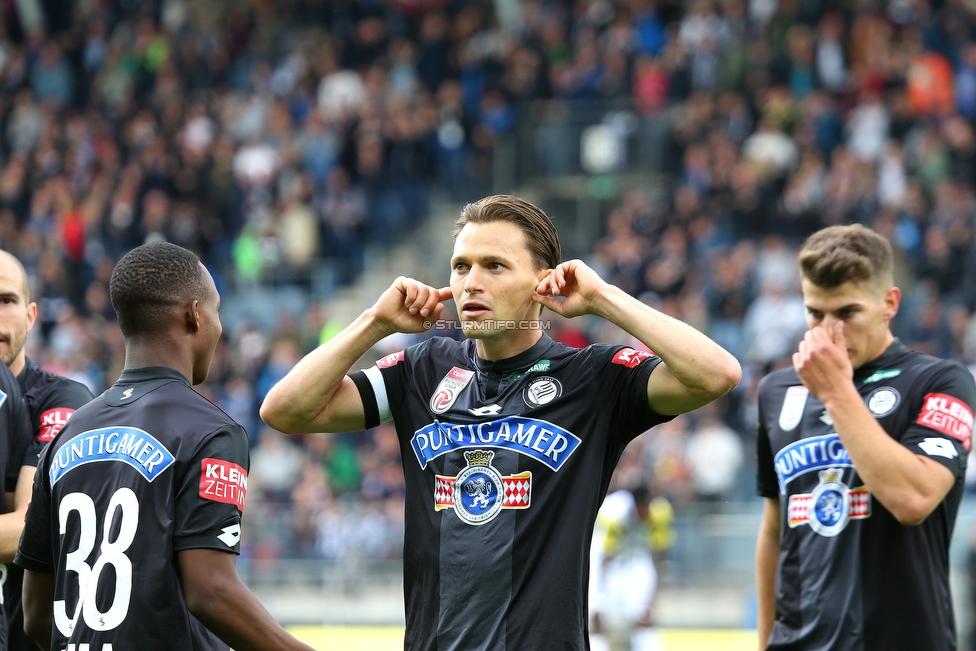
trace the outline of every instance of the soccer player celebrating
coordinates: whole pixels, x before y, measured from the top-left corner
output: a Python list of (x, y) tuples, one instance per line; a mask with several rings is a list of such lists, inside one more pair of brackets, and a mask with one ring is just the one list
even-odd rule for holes
[(947, 651), (957, 649), (949, 586), (949, 545), (962, 493), (976, 398), (973, 376), (961, 365), (910, 350), (893, 337), (888, 325), (899, 308), (900, 290), (893, 286), (892, 248), (885, 238), (859, 225), (829, 227), (809, 237), (798, 256), (809, 329), (793, 358), (793, 365), (765, 376), (759, 389), (758, 493), (767, 499), (757, 545), (760, 648), (772, 650), (837, 651)]
[(125, 368), (117, 383), (74, 415), (41, 455), (24, 532), (15, 562), (25, 569), (24, 592), (25, 629), (32, 639), (44, 649), (169, 651), (173, 649), (311, 650), (285, 633), (240, 581), (235, 571), (247, 485), (248, 443), (242, 427), (190, 387), (206, 380), (214, 349), (222, 330), (218, 315), (219, 296), (209, 273), (190, 251), (163, 242), (137, 247), (122, 258), (113, 273), (109, 289), (125, 341)]
[[(456, 226), (450, 288), (437, 289), (401, 276), (349, 327), (308, 355), (268, 394), (260, 413), (270, 426), (289, 433), (350, 431), (394, 420), (399, 438), (406, 482), (404, 571), (407, 650), (587, 649), (586, 633), (589, 548), (594, 522), (615, 465), (627, 443), (653, 425), (714, 400), (736, 386), (741, 370), (733, 357), (701, 333), (646, 306), (606, 282), (579, 260), (560, 263), (560, 244), (552, 223), (540, 209), (513, 196), (492, 196), (465, 207)], [(543, 330), (539, 317), (542, 305), (566, 317), (592, 313), (610, 320), (646, 344), (656, 355), (623, 346), (595, 345), (579, 350), (554, 342)], [(392, 333), (422, 333), (438, 320), (445, 300), (453, 296), (467, 341), (436, 337), (380, 360), (375, 367), (345, 375), (354, 363), (376, 343)]]
[[(93, 395), (83, 384), (39, 367), (26, 356), (25, 344), (27, 335), (32, 329), (37, 317), (37, 304), (32, 301), (27, 273), (20, 261), (8, 252), (0, 250), (0, 349), (2, 360), (17, 377), (26, 408), (30, 426), (28, 437), (34, 441), (20, 468), (19, 482), (9, 488), (8, 508), (12, 508), (15, 515), (0, 519), (0, 559), (12, 560), (23, 528), (24, 518), (37, 461), (37, 454), (57, 433), (76, 409), (90, 401)], [(37, 647), (24, 633), (21, 597), (23, 572), (18, 566), (6, 565), (7, 573), (3, 585), (3, 605), (8, 621), (8, 651), (37, 651)], [(16, 472), (17, 468), (8, 465), (8, 472)]]

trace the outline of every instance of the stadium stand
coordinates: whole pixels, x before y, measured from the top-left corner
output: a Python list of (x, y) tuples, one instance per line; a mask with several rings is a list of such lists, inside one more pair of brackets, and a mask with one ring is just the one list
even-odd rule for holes
[[(136, 244), (163, 238), (193, 249), (208, 264), (228, 305), (258, 297), (263, 322), (230, 313), (205, 393), (246, 426), (253, 441), (246, 558), (253, 573), (279, 559), (390, 560), (400, 555), (402, 482), (395, 434), (387, 428), (330, 437), (285, 438), (261, 425), (256, 411), (266, 391), (306, 352), (343, 325), (330, 316), (335, 296), (433, 214), (492, 192), (520, 192), (554, 215), (571, 254), (584, 257), (615, 283), (659, 308), (708, 332), (746, 364), (742, 386), (706, 413), (677, 419), (634, 444), (621, 463), (621, 476), (642, 478), (674, 503), (680, 518), (683, 505), (709, 514), (719, 502), (753, 500), (752, 454), (756, 380), (786, 357), (805, 328), (793, 263), (797, 242), (821, 225), (867, 223), (892, 240), (905, 301), (894, 330), (911, 347), (973, 364), (976, 359), (976, 46), (971, 42), (976, 15), (966, 3), (937, 0), (503, 0), (466, 2), (458, 0), (155, 0), (39, 0), (6, 4), (0, 29), (0, 246), (17, 254), (30, 272), (41, 318), (28, 344), (32, 358), (101, 392), (118, 376), (123, 353), (106, 287), (115, 260)], [(553, 337), (573, 344), (615, 340), (621, 333), (554, 319)], [(708, 571), (691, 560), (710, 551), (691, 543), (665, 567), (664, 580)], [(298, 294), (299, 305), (274, 299)]]

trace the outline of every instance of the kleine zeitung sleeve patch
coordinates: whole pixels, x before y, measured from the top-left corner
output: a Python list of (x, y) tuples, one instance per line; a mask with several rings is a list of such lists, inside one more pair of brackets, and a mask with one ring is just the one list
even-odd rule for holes
[(202, 459), (199, 495), (203, 499), (235, 505), (243, 512), (247, 490), (247, 471), (237, 464), (229, 461), (211, 458)]
[(959, 441), (966, 450), (970, 450), (974, 418), (973, 412), (966, 403), (951, 395), (939, 393), (929, 393), (924, 397), (922, 409), (917, 419), (917, 423), (947, 435)]
[(75, 410), (64, 407), (60, 407), (41, 412), (37, 439), (42, 442), (49, 442), (54, 439), (57, 434), (61, 430)]
[(404, 360), (404, 351), (397, 351), (399, 352), (392, 353), (383, 357), (376, 362), (376, 366), (379, 368), (389, 368)]
[(619, 350), (612, 358), (612, 363), (622, 365), (630, 368), (634, 368), (644, 360), (652, 356), (652, 353), (644, 351), (639, 351), (629, 347), (626, 347)]

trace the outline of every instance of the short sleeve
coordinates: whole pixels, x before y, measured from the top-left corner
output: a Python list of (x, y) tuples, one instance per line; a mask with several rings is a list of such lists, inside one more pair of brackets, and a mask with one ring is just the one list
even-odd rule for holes
[(46, 465), (42, 461), (35, 472), (31, 500), (28, 506), (24, 528), (13, 564), (27, 570), (50, 573), (54, 573), (53, 538), (51, 511), (51, 492), (47, 480)]
[(243, 429), (237, 426), (228, 426), (207, 438), (193, 456), (177, 489), (173, 537), (175, 551), (200, 548), (210, 548), (240, 554), (241, 518), (246, 500), (249, 460), (247, 437)]
[(403, 402), (412, 374), (412, 370), (418, 358), (428, 346), (430, 339), (405, 350), (390, 354), (382, 358), (373, 366), (367, 369), (349, 374), (360, 392), (364, 408), (366, 430), (393, 419), (399, 406)]
[(757, 495), (766, 498), (777, 498), (779, 494), (778, 479), (775, 472), (774, 458), (768, 432), (765, 426), (765, 422), (762, 395), (762, 386), (761, 384), (759, 398), (759, 420), (757, 426), (757, 448), (756, 452), (757, 464)]
[(662, 360), (654, 354), (627, 347), (602, 345), (598, 344), (590, 347), (588, 352), (599, 392), (611, 415), (611, 430), (626, 443), (654, 426), (674, 418), (656, 413), (648, 405), (647, 386), (650, 375)]
[(971, 373), (959, 364), (953, 363), (941, 372), (925, 387), (919, 412), (911, 416), (911, 423), (900, 440), (902, 444), (917, 454), (927, 457), (949, 468), (958, 480), (964, 478), (968, 454), (971, 447), (974, 413), (976, 406), (976, 383)]
[(54, 384), (36, 407), (37, 427), (35, 434), (37, 440), (42, 444), (50, 443), (75, 411), (93, 399), (91, 392), (81, 383), (66, 378), (62, 378)]

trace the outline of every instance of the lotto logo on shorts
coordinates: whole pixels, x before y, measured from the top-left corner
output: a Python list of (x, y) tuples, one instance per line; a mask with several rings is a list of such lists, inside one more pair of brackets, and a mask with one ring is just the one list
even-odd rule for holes
[(629, 368), (634, 368), (644, 360), (652, 356), (652, 353), (644, 351), (638, 351), (630, 347), (619, 350), (612, 359), (613, 363), (625, 366)]
[(210, 458), (206, 458), (202, 460), (199, 497), (218, 502), (235, 505), (243, 512), (247, 490), (247, 471), (240, 466), (230, 461)]
[(922, 410), (918, 418), (917, 423), (945, 434), (961, 442), (966, 451), (970, 449), (974, 418), (973, 412), (966, 403), (950, 395), (937, 393), (929, 393), (924, 397)]
[(61, 430), (75, 410), (67, 408), (56, 408), (45, 411), (41, 414), (38, 434), (37, 439), (42, 442), (49, 442), (54, 439), (57, 434)]

